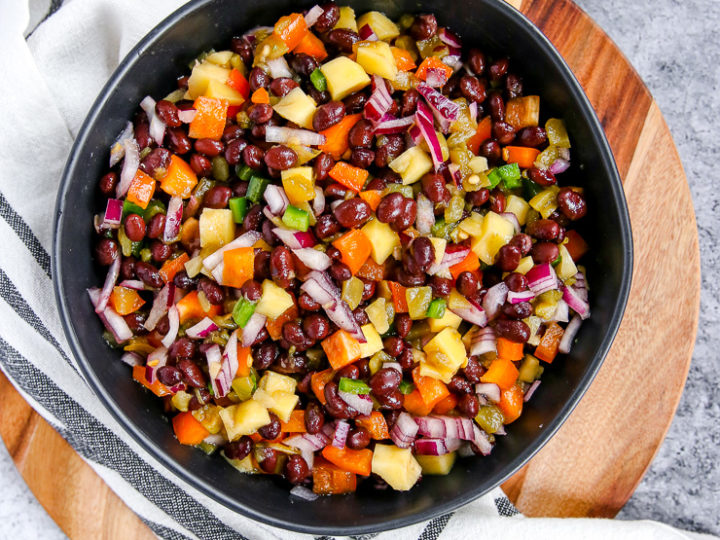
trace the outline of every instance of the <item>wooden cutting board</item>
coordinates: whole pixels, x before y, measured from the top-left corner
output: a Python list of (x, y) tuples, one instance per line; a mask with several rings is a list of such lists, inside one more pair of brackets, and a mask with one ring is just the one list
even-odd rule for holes
[[(667, 126), (655, 102), (630, 64), (604, 32), (570, 0), (515, 0), (510, 2), (538, 25), (565, 57), (586, 91), (606, 131), (623, 181), (632, 221), (635, 258), (633, 284), (625, 317), (613, 346), (595, 381), (572, 415), (554, 437), (523, 469), (503, 485), (504, 491), (527, 516), (614, 516), (630, 497), (656, 453), (670, 425), (685, 383), (695, 340), (699, 308), (700, 280), (698, 238), (692, 201), (682, 166)], [(150, 531), (73, 450), (21, 397), (0, 373), (0, 433), (24, 479), (43, 506), (70, 538), (154, 538)], [(666, 301), (667, 285), (681, 282), (686, 292), (683, 303)]]

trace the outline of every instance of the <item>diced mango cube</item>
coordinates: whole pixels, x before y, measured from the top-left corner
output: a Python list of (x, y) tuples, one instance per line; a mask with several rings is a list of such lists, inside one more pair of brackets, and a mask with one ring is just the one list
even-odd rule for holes
[(357, 20), (358, 29), (368, 24), (378, 38), (383, 41), (389, 41), (399, 36), (400, 31), (396, 24), (389, 19), (386, 15), (378, 11), (370, 11), (360, 16)]
[(303, 91), (300, 87), (296, 87), (283, 97), (273, 108), (280, 116), (306, 129), (312, 129), (312, 120), (317, 106), (314, 100)]
[(520, 225), (525, 225), (527, 219), (527, 215), (530, 208), (529, 204), (522, 198), (512, 194), (507, 197), (506, 207), (505, 211), (512, 213), (516, 216)]
[(219, 413), (230, 440), (235, 440), (244, 435), (250, 435), (254, 433), (261, 427), (270, 422), (270, 417), (266, 408), (256, 401), (249, 400), (240, 404), (231, 406), (220, 410)]
[(412, 184), (418, 180), (432, 169), (433, 165), (431, 158), (418, 146), (413, 146), (405, 151), (392, 161), (389, 166), (392, 170), (401, 175), (404, 185)]
[(493, 264), (496, 255), (500, 248), (508, 243), (514, 235), (515, 231), (512, 222), (491, 211), (484, 216), (479, 237), (474, 235), (471, 244), (471, 249), (477, 254), (481, 261), (489, 265)]
[(320, 66), (321, 71), (325, 77), (327, 82), (327, 86), (333, 100), (340, 100), (370, 84), (370, 79), (361, 65), (344, 56), (340, 56)]
[(558, 277), (563, 280), (565, 280), (577, 274), (578, 269), (564, 244), (559, 245), (559, 255), (561, 258), (560, 262), (555, 269)]
[(377, 75), (389, 80), (394, 80), (398, 72), (395, 60), (389, 44), (383, 41), (365, 41), (358, 43), (356, 57), (358, 62), (369, 75)]
[(221, 84), (225, 84), (229, 77), (230, 73), (230, 69), (222, 67), (210, 62), (204, 62), (194, 66), (188, 81), (188, 91), (189, 97), (193, 100), (198, 97), (204, 95), (208, 88), (210, 81), (215, 81)]
[(386, 299), (379, 297), (366, 307), (365, 311), (372, 324), (376, 329), (377, 333), (382, 334), (386, 333), (389, 329), (389, 322), (386, 307)]
[(529, 204), (532, 208), (540, 213), (545, 220), (558, 208), (557, 199), (557, 194), (560, 189), (556, 186), (550, 186), (533, 197), (529, 202)]
[(400, 246), (400, 242), (399, 235), (386, 223), (381, 222), (377, 219), (373, 219), (366, 224), (361, 229), (367, 238), (371, 239), (372, 247), (371, 255), (374, 261), (379, 264), (383, 264), (387, 258), (391, 255), (396, 247)]
[(447, 327), (457, 329), (462, 322), (462, 318), (457, 315), (448, 309), (446, 309), (443, 316), (439, 319), (433, 318), (428, 319), (429, 328), (431, 332), (438, 332)]
[(303, 166), (301, 167), (295, 167), (281, 171), (281, 177), (284, 190), (291, 204), (296, 206), (307, 201), (313, 200), (315, 196), (315, 185), (313, 168), (309, 166)]
[(354, 9), (348, 6), (343, 6), (339, 8), (339, 18), (336, 24), (332, 29), (348, 29), (354, 32), (358, 33), (358, 26), (356, 20)]
[(448, 475), (454, 465), (456, 457), (456, 452), (451, 452), (449, 453), (436, 456), (432, 455), (421, 455), (423, 454), (414, 455), (421, 467), (423, 475)]
[(360, 327), (366, 339), (366, 343), (360, 343), (361, 358), (366, 358), (371, 356), (377, 352), (383, 349), (383, 342), (374, 325), (370, 323)]
[(274, 320), (295, 304), (292, 297), (285, 289), (278, 286), (272, 281), (266, 279), (262, 285), (262, 295), (256, 306), (255, 312), (265, 316), (269, 319)]
[(294, 378), (272, 371), (266, 371), (258, 383), (258, 387), (272, 394), (273, 392), (280, 391), (286, 391), (284, 392), (294, 393), (296, 388), (297, 382)]
[(459, 332), (455, 328), (446, 327), (428, 342), (423, 349), (427, 356), (427, 362), (436, 366), (448, 368), (453, 371), (457, 371), (467, 360), (466, 350)]
[(375, 447), (372, 462), (372, 472), (378, 475), (384, 480), (394, 489), (400, 491), (406, 491), (412, 488), (420, 477), (422, 471), (420, 465), (414, 457), (410, 448), (402, 449), (394, 445), (389, 444), (376, 444)]
[(299, 396), (293, 393), (280, 390), (271, 393), (263, 389), (258, 388), (253, 395), (252, 401), (259, 403), (265, 408), (274, 413), (284, 422), (288, 421), (292, 412), (299, 401)]
[(219, 209), (205, 208), (200, 216), (199, 225), (200, 241), (201, 247), (210, 246), (218, 248), (232, 241), (235, 237), (235, 223), (232, 216), (232, 211), (228, 209)]
[(207, 97), (227, 100), (228, 104), (234, 106), (243, 104), (245, 100), (243, 96), (239, 92), (225, 84), (216, 80), (210, 80), (203, 96)]

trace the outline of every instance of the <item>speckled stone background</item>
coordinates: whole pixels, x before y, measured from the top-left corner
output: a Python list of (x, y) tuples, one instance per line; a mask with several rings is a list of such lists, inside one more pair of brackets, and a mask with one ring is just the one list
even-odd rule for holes
[[(683, 397), (668, 436), (638, 489), (619, 515), (619, 519), (653, 519), (684, 529), (720, 535), (720, 285), (720, 181), (716, 162), (720, 154), (720, 40), (717, 32), (720, 25), (720, 0), (576, 0), (605, 30), (631, 61), (660, 105), (679, 149), (691, 189), (697, 214), (702, 264), (702, 294), (699, 330), (693, 361)], [(4, 446), (0, 444), (0, 538), (60, 539), (65, 536), (37, 502), (17, 472)], [(682, 302), (682, 290), (668, 289), (668, 302)], [(657, 370), (672, 359), (657, 358)]]

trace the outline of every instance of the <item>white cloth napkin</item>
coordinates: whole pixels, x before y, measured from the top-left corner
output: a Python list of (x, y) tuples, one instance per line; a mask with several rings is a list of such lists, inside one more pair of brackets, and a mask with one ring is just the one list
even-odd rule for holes
[[(307, 537), (260, 524), (230, 511), (175, 478), (132, 441), (102, 407), (79, 374), (65, 342), (53, 297), (50, 264), (53, 215), (57, 187), (72, 140), (100, 89), (123, 57), (147, 31), (184, 2), (180, 0), (0, 0), (0, 72), (5, 82), (1, 108), (3, 125), (0, 135), (0, 367), (31, 405), (48, 420), (123, 500), (162, 538), (212, 538), (291, 539)], [(599, 519), (530, 519), (521, 517), (498, 488), (491, 493), (449, 515), (395, 531), (361, 537), (385, 540), (434, 540), (438, 538), (581, 538), (605, 540), (609, 537), (640, 539), (711, 538), (649, 521), (628, 522)]]

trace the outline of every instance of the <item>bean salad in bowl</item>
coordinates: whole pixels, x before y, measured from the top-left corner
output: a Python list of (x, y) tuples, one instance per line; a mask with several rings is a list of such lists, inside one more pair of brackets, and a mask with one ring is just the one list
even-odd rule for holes
[(350, 493), (363, 481), (382, 489), (409, 490), (425, 475), (447, 475), (457, 459), (489, 454), (539, 386), (544, 367), (569, 352), (582, 321), (589, 317), (588, 287), (580, 260), (589, 247), (572, 225), (588, 212), (582, 188), (559, 185), (570, 164), (571, 140), (561, 119), (542, 117), (541, 96), (524, 93), (522, 74), (513, 72), (511, 60), (464, 47), (459, 36), (438, 24), (434, 14), (405, 15), (395, 22), (376, 10), (357, 16), (352, 8), (331, 3), (281, 17), (273, 27), (257, 27), (233, 39), (227, 49), (203, 51), (178, 79), (176, 90), (159, 100), (147, 95), (110, 150), (110, 169), (99, 181), (105, 209), (95, 216), (95, 261), (108, 269), (104, 286), (87, 290), (110, 347), (121, 349), (134, 379), (161, 399), (179, 443), (221, 455), (240, 472), (282, 475), (299, 497)]

